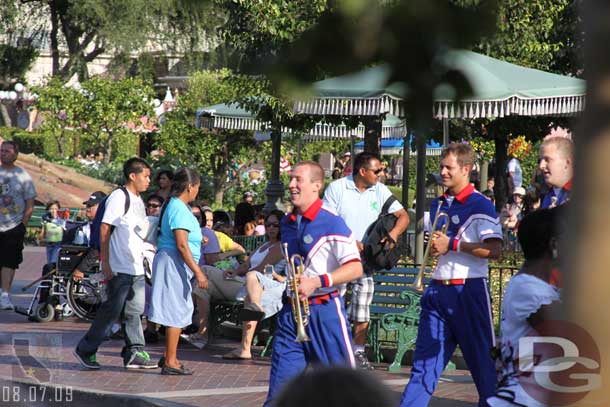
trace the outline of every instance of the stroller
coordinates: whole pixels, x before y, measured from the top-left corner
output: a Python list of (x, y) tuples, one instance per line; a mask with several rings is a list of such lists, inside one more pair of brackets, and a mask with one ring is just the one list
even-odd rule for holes
[(73, 271), (79, 264), (83, 256), (90, 250), (87, 246), (77, 245), (62, 245), (56, 264), (46, 265), (44, 276), (22, 288), (23, 292), (37, 284), (34, 294), (28, 308), (16, 307), (15, 311), (20, 314), (25, 315), (31, 320), (41, 322), (49, 322), (54, 319), (59, 320), (74, 315), (86, 321), (92, 321), (95, 317), (96, 310), (103, 301), (104, 288), (98, 279), (99, 264), (91, 270), (81, 279), (75, 282), (72, 276)]

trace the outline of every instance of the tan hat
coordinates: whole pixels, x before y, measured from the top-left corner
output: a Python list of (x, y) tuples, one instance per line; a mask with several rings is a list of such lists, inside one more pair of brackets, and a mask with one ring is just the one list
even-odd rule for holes
[(526, 193), (525, 189), (521, 187), (516, 187), (513, 192), (513, 195), (519, 195), (524, 196)]

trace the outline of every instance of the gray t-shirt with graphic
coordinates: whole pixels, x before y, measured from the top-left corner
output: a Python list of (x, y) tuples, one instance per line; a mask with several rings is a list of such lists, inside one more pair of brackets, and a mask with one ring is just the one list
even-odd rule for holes
[(25, 201), (36, 198), (36, 193), (31, 176), (24, 170), (18, 167), (7, 169), (0, 167), (0, 232), (4, 232), (12, 229), (22, 222), (25, 210)]

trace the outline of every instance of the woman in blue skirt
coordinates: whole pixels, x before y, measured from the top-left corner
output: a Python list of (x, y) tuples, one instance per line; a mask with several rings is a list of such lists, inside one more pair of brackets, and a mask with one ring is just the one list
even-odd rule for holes
[(166, 353), (159, 363), (163, 375), (192, 375), (192, 371), (184, 367), (177, 359), (177, 347), (181, 330), (190, 324), (193, 311), (191, 280), (196, 279), (198, 287), (205, 289), (208, 285), (208, 280), (198, 265), (202, 236), (200, 227), (188, 204), (196, 199), (200, 184), (200, 176), (196, 171), (183, 167), (174, 174), (171, 197), (162, 210), (160, 221), (160, 232), (157, 250), (153, 264), (152, 292), (148, 318), (151, 322), (166, 326)]

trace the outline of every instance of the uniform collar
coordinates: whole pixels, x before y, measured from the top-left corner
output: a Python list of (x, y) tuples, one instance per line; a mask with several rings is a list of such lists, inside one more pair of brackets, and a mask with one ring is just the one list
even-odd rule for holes
[[(455, 194), (455, 199), (461, 203), (462, 204), (464, 204), (467, 199), (475, 190), (474, 186), (469, 183), (466, 187), (461, 190), (456, 196)], [(443, 193), (443, 198), (446, 200), (449, 196), (447, 192), (446, 191), (444, 195)]]
[[(317, 198), (311, 206), (304, 212), (302, 216), (310, 221), (314, 220), (317, 215), (322, 207), (323, 201), (319, 198)], [(297, 217), (297, 215), (295, 211), (293, 211), (289, 216), (289, 220), (292, 222), (296, 221)]]
[(571, 191), (572, 187), (572, 180), (570, 180), (563, 186), (562, 190), (563, 189), (567, 191)]

